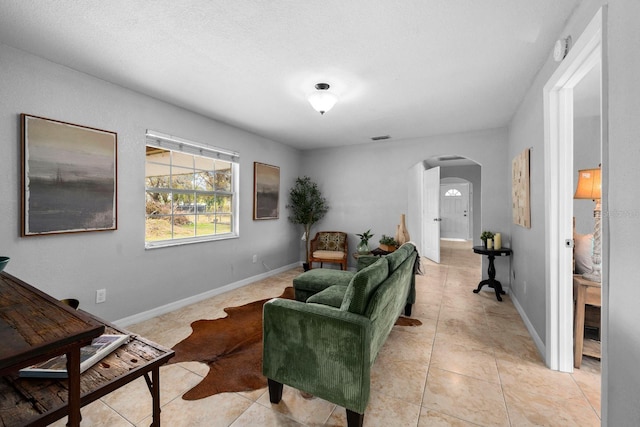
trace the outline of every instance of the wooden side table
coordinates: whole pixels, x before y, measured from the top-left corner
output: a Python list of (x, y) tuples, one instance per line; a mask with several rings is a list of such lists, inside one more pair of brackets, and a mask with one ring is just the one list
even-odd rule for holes
[(488, 279), (481, 281), (478, 286), (473, 292), (478, 293), (484, 285), (486, 285), (494, 289), (497, 300), (502, 301), (501, 295), (505, 294), (505, 293), (500, 282), (495, 279), (496, 272), (494, 264), (495, 256), (510, 256), (513, 251), (509, 248), (503, 247), (500, 249), (488, 249), (483, 246), (474, 246), (473, 249), (474, 253), (488, 256), (489, 263), (488, 270)]
[(599, 348), (594, 351), (587, 350), (584, 345), (585, 308), (586, 305), (601, 307), (601, 283), (592, 281), (585, 279), (580, 275), (574, 275), (573, 279), (574, 298), (575, 304), (574, 331), (574, 368), (580, 368), (583, 355), (600, 358), (600, 353)]

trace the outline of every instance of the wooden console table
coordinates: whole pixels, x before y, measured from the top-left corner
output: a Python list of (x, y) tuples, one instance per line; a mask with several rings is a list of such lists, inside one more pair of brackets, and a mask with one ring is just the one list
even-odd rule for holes
[[(139, 337), (96, 318), (85, 312), (73, 310), (34, 288), (3, 272), (0, 276), (0, 339), (7, 344), (0, 347), (0, 368), (0, 426), (45, 426), (68, 415), (70, 426), (80, 425), (80, 408), (140, 377), (144, 376), (153, 401), (153, 427), (160, 427), (159, 367), (167, 362), (174, 355), (173, 351)], [(67, 346), (58, 347), (54, 339), (49, 351), (38, 357), (24, 356), (23, 362), (17, 363), (14, 353), (27, 354), (43, 347), (26, 344), (16, 339), (15, 325), (11, 326), (6, 319), (17, 319), (24, 323), (23, 328), (34, 323), (47, 325), (59, 315), (73, 325), (77, 322), (96, 328), (97, 334), (81, 342), (77, 348), (77, 361), (80, 357), (79, 348), (91, 342), (92, 338), (103, 333), (131, 335), (131, 340), (80, 375), (78, 362), (76, 377), (70, 370), (70, 379), (19, 378), (18, 369), (66, 352)], [(66, 323), (61, 328), (53, 327), (50, 333), (55, 334), (58, 342), (69, 342), (72, 331)], [(24, 297), (32, 296), (33, 300), (29, 303), (13, 295), (17, 292)], [(26, 304), (32, 310), (27, 318), (22, 304)]]
[(68, 403), (69, 426), (78, 426), (80, 422), (80, 350), (82, 346), (90, 344), (93, 338), (100, 336), (104, 330), (103, 324), (81, 313), (76, 312), (48, 295), (2, 271), (0, 275), (0, 342), (0, 375), (4, 376), (11, 372), (62, 354), (66, 354), (68, 376), (66, 396)]

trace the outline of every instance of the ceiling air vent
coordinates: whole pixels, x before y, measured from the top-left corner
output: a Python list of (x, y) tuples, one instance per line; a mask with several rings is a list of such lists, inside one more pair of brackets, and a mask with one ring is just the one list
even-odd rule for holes
[(380, 135), (382, 136), (377, 136), (371, 137), (371, 140), (376, 141), (389, 139), (391, 138), (390, 135)]
[(466, 160), (466, 158), (464, 157), (459, 156), (455, 155), (445, 155), (447, 156), (442, 156), (435, 158), (439, 161), (447, 161), (462, 160)]

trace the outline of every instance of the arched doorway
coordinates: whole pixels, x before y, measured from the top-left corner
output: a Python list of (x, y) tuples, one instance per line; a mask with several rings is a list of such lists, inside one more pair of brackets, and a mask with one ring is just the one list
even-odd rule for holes
[(430, 157), (414, 165), (409, 171), (409, 186), (408, 227), (412, 230), (416, 230), (414, 239), (419, 246), (422, 254), (435, 262), (439, 263), (441, 226), (440, 203), (440, 186), (442, 178), (455, 178), (469, 182), (473, 190), (470, 199), (469, 213), (471, 230), (481, 230), (481, 197), (482, 193), (481, 170), (481, 165), (466, 157), (454, 154), (447, 154)]

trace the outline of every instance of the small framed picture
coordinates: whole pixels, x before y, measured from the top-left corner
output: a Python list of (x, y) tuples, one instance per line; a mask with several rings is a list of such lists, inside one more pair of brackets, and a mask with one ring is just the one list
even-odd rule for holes
[(254, 162), (254, 199), (253, 220), (279, 219), (279, 214), (280, 173), (280, 167)]
[(22, 201), (21, 236), (111, 230), (117, 230), (117, 133), (25, 114), (21, 114), (21, 197)]

